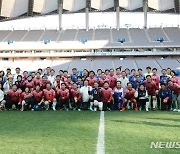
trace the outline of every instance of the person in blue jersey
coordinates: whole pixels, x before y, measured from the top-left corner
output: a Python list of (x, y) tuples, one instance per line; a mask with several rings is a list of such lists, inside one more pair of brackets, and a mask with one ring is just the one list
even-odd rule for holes
[(134, 69), (131, 70), (131, 75), (129, 77), (129, 82), (132, 83), (133, 86), (136, 80), (136, 70)]
[(96, 77), (98, 80), (99, 81), (101, 77), (102, 71), (102, 69), (98, 69), (97, 72)]
[(72, 71), (72, 73), (71, 78), (74, 83), (78, 82), (77, 81), (78, 74), (77, 73), (77, 68), (73, 68)]
[(90, 110), (93, 111), (93, 105), (94, 107), (94, 111), (98, 111), (97, 110), (98, 107), (101, 112), (102, 110), (103, 104), (101, 100), (100, 94), (101, 88), (100, 88), (98, 83), (96, 81), (94, 84), (94, 88), (93, 89), (88, 91), (88, 92), (90, 96)]
[(143, 75), (143, 71), (140, 67), (138, 70), (138, 74), (140, 78), (141, 81), (144, 81), (145, 80), (145, 76)]
[(80, 76), (77, 77), (77, 81), (76, 84), (78, 85), (78, 89), (79, 88), (83, 87), (83, 84), (82, 77)]
[(141, 84), (144, 84), (144, 81), (142, 81), (139, 75), (136, 75), (136, 79), (133, 85), (133, 86), (134, 89), (138, 89)]
[(160, 84), (164, 83), (166, 86), (169, 78), (169, 76), (167, 76), (167, 70), (166, 69), (162, 69), (161, 73), (163, 74), (160, 76)]
[(172, 93), (170, 89), (168, 88), (167, 87), (165, 83), (161, 83), (161, 87), (158, 93), (159, 98), (160, 96), (161, 102), (161, 109), (162, 111), (166, 110), (170, 110), (172, 103)]
[(122, 87), (121, 86), (121, 81), (117, 81), (116, 84), (116, 86), (113, 91), (114, 104), (113, 105), (113, 110), (118, 110), (122, 111), (122, 110), (124, 103), (124, 91)]

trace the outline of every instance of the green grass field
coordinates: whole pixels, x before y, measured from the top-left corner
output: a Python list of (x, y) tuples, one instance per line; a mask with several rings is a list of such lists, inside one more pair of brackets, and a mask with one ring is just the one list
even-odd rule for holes
[[(57, 153), (88, 154), (96, 154), (96, 149), (98, 133), (100, 112), (96, 112), (84, 111), (80, 112), (74, 111), (67, 112), (63, 111), (55, 111), (57, 112), (49, 111), (35, 112), (27, 111), (29, 112), (11, 111), (0, 112), (0, 153), (5, 153), (9, 154), (14, 153), (20, 154), (21, 153), (53, 154)], [(105, 152), (109, 154), (132, 153), (146, 153), (150, 154), (157, 153), (180, 153), (180, 149), (150, 149), (150, 141), (180, 141), (180, 113), (166, 112), (157, 111), (153, 112), (144, 112), (126, 111), (124, 112), (112, 111), (110, 112), (105, 112)]]

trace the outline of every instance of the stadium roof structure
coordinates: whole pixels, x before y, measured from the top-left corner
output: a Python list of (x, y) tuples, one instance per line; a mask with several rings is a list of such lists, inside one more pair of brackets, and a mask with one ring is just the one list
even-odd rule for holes
[[(147, 1), (147, 0), (0, 0), (0, 16), (3, 17), (12, 18), (20, 16), (25, 14), (32, 15), (33, 15), (33, 13), (45, 14), (58, 10), (58, 4), (63, 4), (63, 12), (77, 12), (82, 10), (86, 8), (89, 8), (91, 12), (92, 11), (106, 11), (111, 8), (115, 10), (114, 8), (118, 7), (122, 8), (119, 10), (133, 11), (141, 8), (141, 11), (143, 7), (143, 3)], [(159, 11), (173, 10), (173, 11), (178, 13), (180, 5), (179, 0), (148, 0), (148, 2), (149, 8)]]

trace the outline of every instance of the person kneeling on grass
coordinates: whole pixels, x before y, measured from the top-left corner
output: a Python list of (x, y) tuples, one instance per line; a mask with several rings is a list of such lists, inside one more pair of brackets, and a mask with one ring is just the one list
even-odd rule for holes
[(43, 90), (44, 105), (45, 109), (48, 110), (52, 107), (53, 110), (56, 111), (56, 103), (57, 105), (56, 98), (56, 94), (54, 90), (52, 89), (51, 84), (52, 83), (47, 83), (46, 85), (46, 89)]
[(91, 95), (90, 99), (91, 97), (90, 102), (90, 110), (93, 111), (93, 105), (94, 107), (94, 111), (97, 111), (97, 106), (101, 112), (102, 111), (103, 103), (101, 102), (100, 93), (101, 88), (99, 88), (99, 85), (96, 81), (94, 84), (94, 88), (90, 91), (89, 92), (90, 97)]
[(117, 81), (116, 86), (113, 91), (114, 95), (113, 93), (114, 101), (113, 110), (118, 110), (118, 108), (121, 112), (123, 107), (124, 101), (124, 92), (122, 87), (121, 86), (121, 81)]
[(57, 101), (58, 99), (57, 108), (59, 108), (61, 111), (63, 108), (66, 109), (66, 111), (69, 111), (69, 89), (66, 88), (66, 84), (65, 83), (61, 83), (61, 90), (60, 88), (57, 92)]
[(73, 110), (76, 110), (81, 111), (81, 107), (82, 103), (81, 99), (82, 97), (81, 93), (79, 92), (77, 83), (75, 83), (74, 82), (73, 87), (70, 91), (71, 101)]
[(12, 88), (7, 94), (7, 101), (5, 105), (5, 106), (7, 110), (11, 110), (12, 109), (12, 105), (15, 105), (16, 107), (16, 109), (20, 110), (21, 106), (20, 97), (21, 92), (18, 90), (17, 89), (17, 85), (13, 84)]
[(26, 91), (21, 94), (20, 101), (22, 106), (21, 111), (33, 109), (33, 96), (30, 90), (30, 88), (26, 87), (25, 90)]
[(42, 110), (43, 104), (43, 91), (39, 90), (41, 89), (40, 86), (41, 85), (36, 85), (36, 89), (32, 92), (33, 98), (33, 102), (34, 100), (32, 107), (33, 109), (37, 111), (38, 109), (38, 111), (41, 110)]
[(109, 83), (108, 82), (104, 82), (104, 86), (101, 90), (100, 96), (102, 97), (103, 106), (103, 110), (105, 111), (109, 110), (110, 112), (112, 110), (113, 102), (112, 98), (113, 100), (113, 92), (111, 88), (109, 88)]
[(138, 104), (139, 111), (140, 111), (145, 108), (145, 109), (148, 113), (149, 109), (148, 111), (149, 103), (148, 94), (143, 84), (140, 84), (138, 89), (136, 91), (134, 96), (136, 97)]
[(2, 90), (2, 84), (0, 84), (0, 111), (2, 111), (2, 108), (5, 107), (6, 100), (5, 102), (4, 98), (4, 92)]
[(127, 89), (125, 91), (125, 101), (122, 111), (126, 110), (127, 105), (129, 105), (129, 103), (133, 103), (131, 104), (132, 108), (134, 108), (135, 111), (138, 111), (137, 106), (137, 102), (134, 96), (135, 92), (136, 92), (134, 88), (132, 88), (132, 83), (129, 82), (127, 85)]
[(160, 96), (161, 102), (161, 109), (162, 111), (166, 110), (170, 110), (172, 103), (172, 95), (171, 90), (167, 88), (165, 83), (161, 83), (161, 88), (158, 94), (159, 98)]

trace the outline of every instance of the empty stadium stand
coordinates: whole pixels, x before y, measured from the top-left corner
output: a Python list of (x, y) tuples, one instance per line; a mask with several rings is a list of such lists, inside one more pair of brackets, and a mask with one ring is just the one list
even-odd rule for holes
[(156, 68), (158, 69), (158, 73), (160, 74), (162, 69), (165, 68), (177, 69), (180, 68), (180, 57), (169, 57), (162, 59), (162, 57), (158, 57), (156, 56), (154, 57), (128, 57), (124, 58), (110, 57), (91, 57), (81, 60), (81, 58), (62, 59), (56, 60), (25, 60), (5, 61), (0, 61), (1, 65), (0, 66), (0, 70), (4, 70), (4, 71), (8, 68), (12, 68), (12, 72), (17, 67), (21, 67), (22, 71), (35, 71), (39, 68), (43, 68), (44, 69), (49, 66), (55, 70), (57, 75), (59, 70), (67, 70), (70, 72), (74, 67), (81, 71), (86, 68), (86, 69), (91, 70), (98, 71), (96, 70), (100, 68), (103, 70), (112, 68), (114, 69), (121, 66), (123, 71), (125, 68), (134, 69), (142, 68), (145, 73), (146, 66), (151, 66), (152, 68)]
[(83, 29), (69, 29), (60, 31), (56, 30), (12, 30), (14, 31), (6, 30), (0, 30), (0, 42), (5, 42), (9, 40), (12, 40), (18, 42), (34, 42), (46, 40), (50, 40), (56, 42), (67, 41), (79, 41), (84, 38), (86, 38), (88, 42), (89, 41), (101, 41), (105, 40), (113, 44), (113, 43), (117, 43), (117, 44), (114, 45), (118, 45), (118, 41), (119, 38), (124, 38), (125, 40), (124, 46), (153, 46), (151, 47), (163, 45), (161, 43), (156, 40), (160, 37), (165, 39), (164, 40), (164, 46), (172, 46), (177, 45), (175, 46), (180, 46), (180, 29), (177, 27), (166, 27), (162, 28), (151, 28), (147, 29), (133, 28), (128, 29), (122, 28), (119, 31), (115, 29), (91, 29), (87, 31)]

